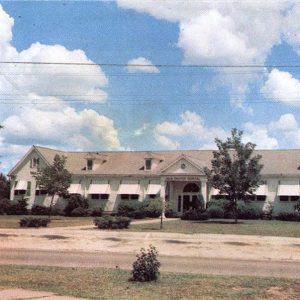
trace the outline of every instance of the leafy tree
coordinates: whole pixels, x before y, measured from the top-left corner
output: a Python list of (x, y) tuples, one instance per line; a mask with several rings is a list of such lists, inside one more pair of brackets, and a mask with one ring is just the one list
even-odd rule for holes
[(0, 176), (0, 199), (6, 198), (7, 199), (11, 198), (10, 197), (10, 182), (5, 175), (1, 173)]
[(48, 195), (52, 196), (50, 204), (49, 215), (49, 219), (51, 216), (52, 208), (54, 199), (56, 195), (61, 196), (68, 194), (68, 189), (70, 185), (71, 181), (71, 175), (65, 167), (66, 157), (64, 156), (55, 155), (54, 159), (53, 164), (45, 167), (46, 168), (41, 169), (34, 173), (34, 175), (38, 187), (43, 190), (46, 190)]
[(259, 162), (262, 156), (258, 155), (252, 155), (256, 145), (249, 142), (245, 144), (242, 141), (243, 132), (233, 128), (231, 132), (231, 137), (228, 137), (227, 140), (223, 141), (219, 139), (214, 139), (218, 148), (218, 151), (213, 151), (213, 158), (211, 162), (211, 169), (206, 168), (205, 170), (210, 186), (218, 189), (220, 194), (224, 194), (228, 196), (230, 208), (235, 218), (235, 223), (237, 223), (237, 201), (240, 200), (247, 201), (249, 197), (253, 193), (260, 183), (261, 179), (260, 172), (263, 167)]

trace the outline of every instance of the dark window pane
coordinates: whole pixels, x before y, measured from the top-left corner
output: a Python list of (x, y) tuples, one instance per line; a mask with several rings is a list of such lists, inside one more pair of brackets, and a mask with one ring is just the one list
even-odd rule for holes
[(151, 163), (152, 163), (151, 159), (146, 159), (145, 164), (146, 170), (151, 170)]
[(100, 196), (99, 194), (92, 194), (91, 197), (92, 199), (97, 200), (101, 197)]
[(140, 195), (136, 195), (134, 194), (132, 195), (131, 196), (131, 200), (138, 200), (139, 196)]
[(187, 192), (187, 193), (189, 192), (198, 193), (200, 189), (199, 188), (197, 184), (193, 183), (189, 183), (184, 187), (183, 192)]
[(129, 194), (121, 194), (121, 200), (128, 200), (129, 198)]
[(299, 200), (299, 196), (291, 196), (291, 201), (298, 201)]
[(181, 196), (178, 196), (178, 212), (181, 212)]
[(266, 200), (266, 196), (264, 195), (257, 195), (256, 198), (257, 201), (265, 201)]
[(288, 201), (289, 197), (290, 196), (280, 196), (280, 201)]
[(107, 200), (109, 198), (109, 194), (101, 194), (101, 200)]
[(149, 198), (152, 199), (156, 198), (157, 195), (155, 194), (149, 194)]

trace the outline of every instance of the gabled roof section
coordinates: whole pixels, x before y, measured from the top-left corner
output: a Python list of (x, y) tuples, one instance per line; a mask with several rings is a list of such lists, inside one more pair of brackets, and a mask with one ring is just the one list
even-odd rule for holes
[(172, 161), (166, 166), (162, 169), (161, 168), (161, 173), (163, 173), (165, 172), (178, 162), (181, 160), (184, 160), (191, 164), (191, 165), (197, 169), (202, 173), (203, 173), (203, 166), (198, 159), (191, 157), (188, 156), (183, 153), (182, 154), (178, 156), (175, 160)]
[(45, 163), (49, 165), (50, 163), (39, 150), (40, 147), (33, 145), (28, 151), (19, 161), (13, 168), (9, 171), (8, 176), (12, 176), (15, 171), (20, 167), (25, 160), (32, 152), (36, 151), (39, 155), (45, 162)]

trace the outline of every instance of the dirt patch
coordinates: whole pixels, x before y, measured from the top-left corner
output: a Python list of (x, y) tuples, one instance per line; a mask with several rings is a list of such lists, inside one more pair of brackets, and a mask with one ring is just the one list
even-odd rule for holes
[(114, 237), (107, 237), (109, 238), (105, 238), (102, 240), (113, 241), (118, 242), (122, 241), (122, 239)]
[(68, 237), (60, 235), (44, 235), (41, 237), (46, 238), (50, 240), (56, 240), (60, 239), (58, 240), (68, 239)]
[(175, 244), (190, 244), (192, 243), (184, 241), (176, 240), (164, 240), (168, 243)]
[(267, 299), (278, 300), (284, 300), (295, 299), (299, 299), (297, 294), (296, 291), (290, 288), (288, 289), (282, 289), (284, 288), (274, 286), (274, 287), (269, 288), (267, 291), (268, 294)]
[(238, 242), (232, 241), (234, 242), (224, 242), (224, 244), (238, 246), (247, 246), (251, 245), (251, 244), (243, 242)]
[(15, 234), (1, 234), (0, 232), (0, 237), (5, 237), (18, 236)]
[(293, 247), (300, 247), (300, 244), (292, 244)]

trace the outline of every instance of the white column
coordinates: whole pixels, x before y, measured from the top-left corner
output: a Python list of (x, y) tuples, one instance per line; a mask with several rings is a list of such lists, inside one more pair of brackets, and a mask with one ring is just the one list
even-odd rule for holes
[(10, 193), (10, 200), (13, 201), (14, 199), (14, 188), (16, 179), (11, 178)]
[(162, 200), (163, 204), (162, 215), (163, 219), (165, 216), (165, 205), (166, 201), (165, 197), (166, 191), (166, 182), (165, 178), (161, 178), (161, 185), (160, 196)]
[(204, 205), (206, 208), (208, 199), (207, 183), (207, 179), (201, 179), (201, 192), (203, 196), (204, 201)]

